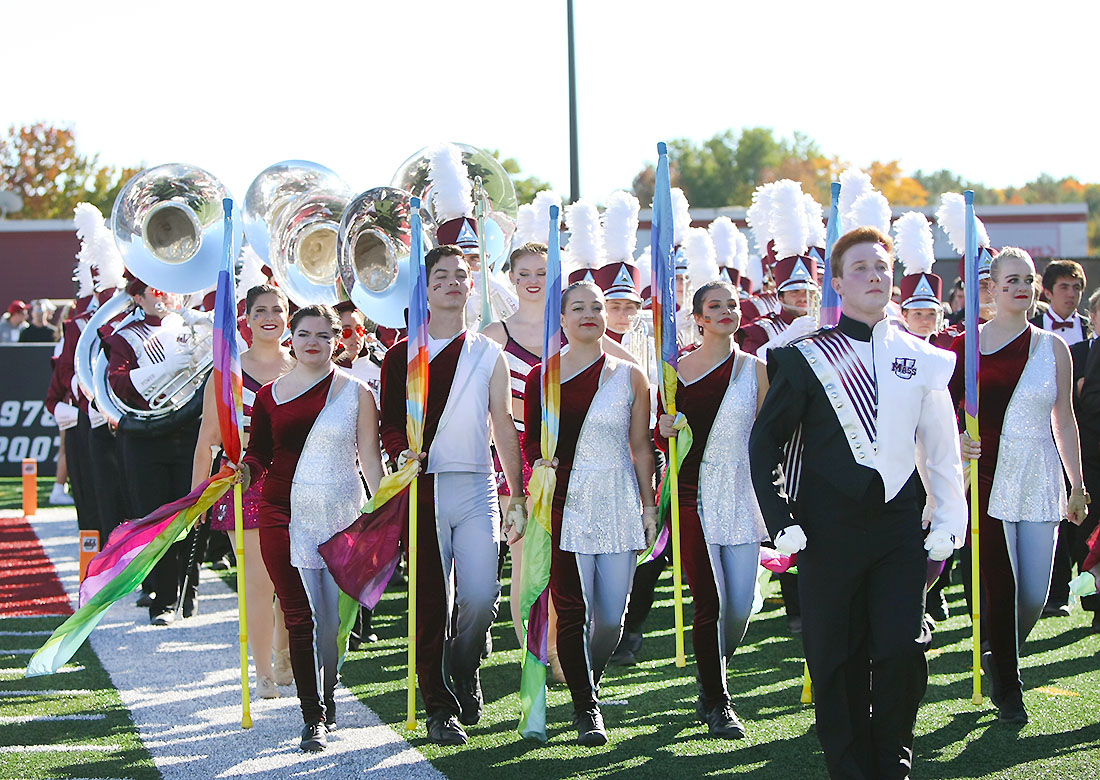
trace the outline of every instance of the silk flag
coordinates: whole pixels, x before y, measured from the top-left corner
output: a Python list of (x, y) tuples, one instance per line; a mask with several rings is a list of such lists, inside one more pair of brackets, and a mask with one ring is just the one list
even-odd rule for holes
[[(522, 578), (520, 589), (520, 614), (524, 616), (524, 638), (520, 693), (521, 717), (517, 730), (524, 737), (546, 742), (546, 679), (548, 664), (549, 604), (549, 585), (552, 550), (551, 511), (557, 476), (553, 468), (540, 465), (534, 469), (528, 486), (533, 506), (524, 540)], [(560, 405), (561, 294), (562, 288), (559, 225), (559, 208), (555, 205), (550, 208), (549, 240), (546, 279), (544, 338), (540, 369), (542, 404), (541, 415), (541, 457), (549, 463), (555, 456), (559, 433)]]
[(839, 294), (832, 288), (831, 258), (833, 248), (840, 234), (840, 220), (838, 210), (839, 197), (841, 188), (840, 182), (832, 182), (831, 187), (831, 204), (829, 214), (826, 237), (826, 244), (823, 262), (820, 315), (820, 327), (834, 327), (839, 321), (841, 310), (841, 300)]

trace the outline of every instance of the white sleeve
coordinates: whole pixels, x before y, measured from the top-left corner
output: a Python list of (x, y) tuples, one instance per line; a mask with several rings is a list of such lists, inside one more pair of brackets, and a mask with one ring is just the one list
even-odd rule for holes
[(955, 537), (955, 548), (963, 546), (967, 524), (967, 505), (963, 491), (962, 469), (958, 435), (950, 395), (947, 389), (930, 389), (924, 395), (916, 432), (919, 444), (924, 456), (924, 466), (922, 476), (925, 480), (930, 502), (935, 505), (930, 530), (943, 530)]

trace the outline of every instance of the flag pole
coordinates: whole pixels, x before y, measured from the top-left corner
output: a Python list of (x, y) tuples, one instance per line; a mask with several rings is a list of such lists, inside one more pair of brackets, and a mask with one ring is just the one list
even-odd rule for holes
[(241, 728), (246, 729), (252, 728), (252, 720), (250, 712), (250, 694), (248, 680), (248, 641), (246, 603), (246, 564), (244, 548), (242, 494), (241, 482), (233, 484), (235, 540), (235, 549), (237, 564), (236, 574), (239, 620), (239, 632), (242, 702)]
[[(978, 406), (979, 332), (978, 328), (979, 286), (977, 277), (978, 253), (974, 206), (974, 190), (966, 190), (964, 194), (966, 218), (965, 223), (965, 381), (965, 425), (968, 436), (975, 442), (979, 441)], [(969, 468), (972, 620), (973, 637), (972, 656), (972, 702), (979, 706), (983, 700), (981, 686), (981, 609), (978, 464), (977, 459), (969, 459)]]
[(418, 479), (414, 477), (409, 488), (409, 548), (408, 553), (409, 565), (408, 611), (407, 658), (407, 706), (406, 729), (411, 731), (417, 728), (416, 711), (416, 665), (417, 583), (417, 548), (416, 541), (418, 529), (417, 497)]

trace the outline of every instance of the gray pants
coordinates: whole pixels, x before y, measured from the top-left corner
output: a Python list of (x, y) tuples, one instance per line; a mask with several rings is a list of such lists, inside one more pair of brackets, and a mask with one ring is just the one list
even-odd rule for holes
[(340, 655), (338, 644), (338, 635), (340, 623), (339, 606), (339, 588), (327, 568), (315, 569), (298, 568), (310, 605), (314, 626), (314, 644), (317, 679), (320, 686), (319, 697), (325, 704), (327, 718), (331, 719), (335, 716), (330, 710), (338, 677), (338, 667)]
[(1017, 654), (1022, 647), (1027, 637), (1038, 621), (1045, 606), (1050, 585), (1059, 526), (1059, 522), (1003, 522), (1006, 544), (1016, 583), (1017, 611)]
[(585, 643), (593, 689), (598, 688), (598, 682), (620, 640), (638, 556), (633, 551), (607, 554), (575, 554), (586, 612)]
[(497, 613), (501, 589), (497, 574), (499, 547), (499, 511), (493, 475), (467, 472), (443, 472), (435, 475), (435, 498), (437, 531), (449, 619), (445, 669), (455, 679), (467, 679), (477, 672), (488, 633)]
[(760, 543), (754, 542), (736, 545), (707, 545), (719, 601), (719, 651), (724, 667), (730, 655), (734, 653), (744, 637), (752, 613), (760, 555)]

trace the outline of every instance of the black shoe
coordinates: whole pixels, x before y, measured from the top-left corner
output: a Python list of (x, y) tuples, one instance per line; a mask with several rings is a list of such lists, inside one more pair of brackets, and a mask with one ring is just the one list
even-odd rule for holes
[(228, 556), (222, 556), (211, 562), (209, 568), (214, 571), (225, 571), (232, 568), (233, 564), (230, 560)]
[(1028, 723), (1028, 716), (1024, 707), (1021, 691), (1014, 691), (1005, 695), (1004, 700), (998, 707), (999, 711), (999, 715), (998, 720), (1003, 723), (1022, 725)]
[(147, 608), (152, 607), (154, 603), (153, 594), (152, 592), (142, 592), (134, 605), (139, 608)]
[(1071, 612), (1068, 604), (1048, 603), (1044, 607), (1042, 613), (1042, 617), (1066, 617), (1070, 616)]
[(175, 616), (174, 611), (168, 610), (161, 610), (150, 614), (150, 624), (154, 626), (166, 626), (174, 622)]
[(325, 724), (321, 722), (306, 724), (303, 728), (301, 733), (300, 750), (308, 752), (318, 752), (324, 750), (327, 746), (327, 736)]
[(706, 715), (706, 722), (710, 736), (724, 739), (743, 739), (746, 735), (746, 730), (729, 703), (714, 707)]
[(938, 597), (932, 596), (927, 605), (927, 612), (935, 621), (940, 622), (947, 620), (950, 615), (949, 608), (945, 596), (941, 590)]
[(464, 725), (469, 726), (475, 725), (479, 722), (482, 712), (484, 700), (480, 684), (479, 673), (476, 669), (472, 676), (464, 679), (453, 679), (455, 694), (460, 706), (460, 712), (457, 719)]
[(601, 713), (597, 705), (593, 705), (592, 707), (582, 712), (575, 712), (574, 719), (574, 725), (577, 731), (577, 743), (583, 746), (590, 747), (601, 746), (607, 744), (608, 740)]
[(434, 713), (429, 714), (427, 724), (427, 734), (430, 741), (435, 744), (452, 746), (465, 745), (468, 740), (466, 733), (459, 724), (454, 714), (447, 710), (440, 710)]
[(707, 710), (703, 693), (701, 691), (697, 697), (695, 704), (695, 715), (697, 723), (704, 724), (707, 722)]
[(991, 652), (985, 651), (981, 657), (981, 669), (988, 680), (990, 684), (990, 693), (989, 697), (994, 706), (1000, 708), (1000, 691), (998, 679), (996, 675), (992, 656)]
[(609, 663), (614, 665), (627, 666), (635, 665), (637, 662), (636, 656), (629, 646), (629, 635), (624, 634), (620, 640), (615, 650), (609, 658)]
[(1100, 634), (1100, 612), (1094, 612), (1093, 617), (1091, 623), (1091, 632), (1093, 633)]
[(182, 604), (181, 611), (183, 618), (189, 618), (198, 614), (198, 604), (196, 596), (184, 600)]
[(336, 726), (336, 711), (334, 699), (325, 699), (325, 723), (326, 730), (330, 732), (335, 730)]

